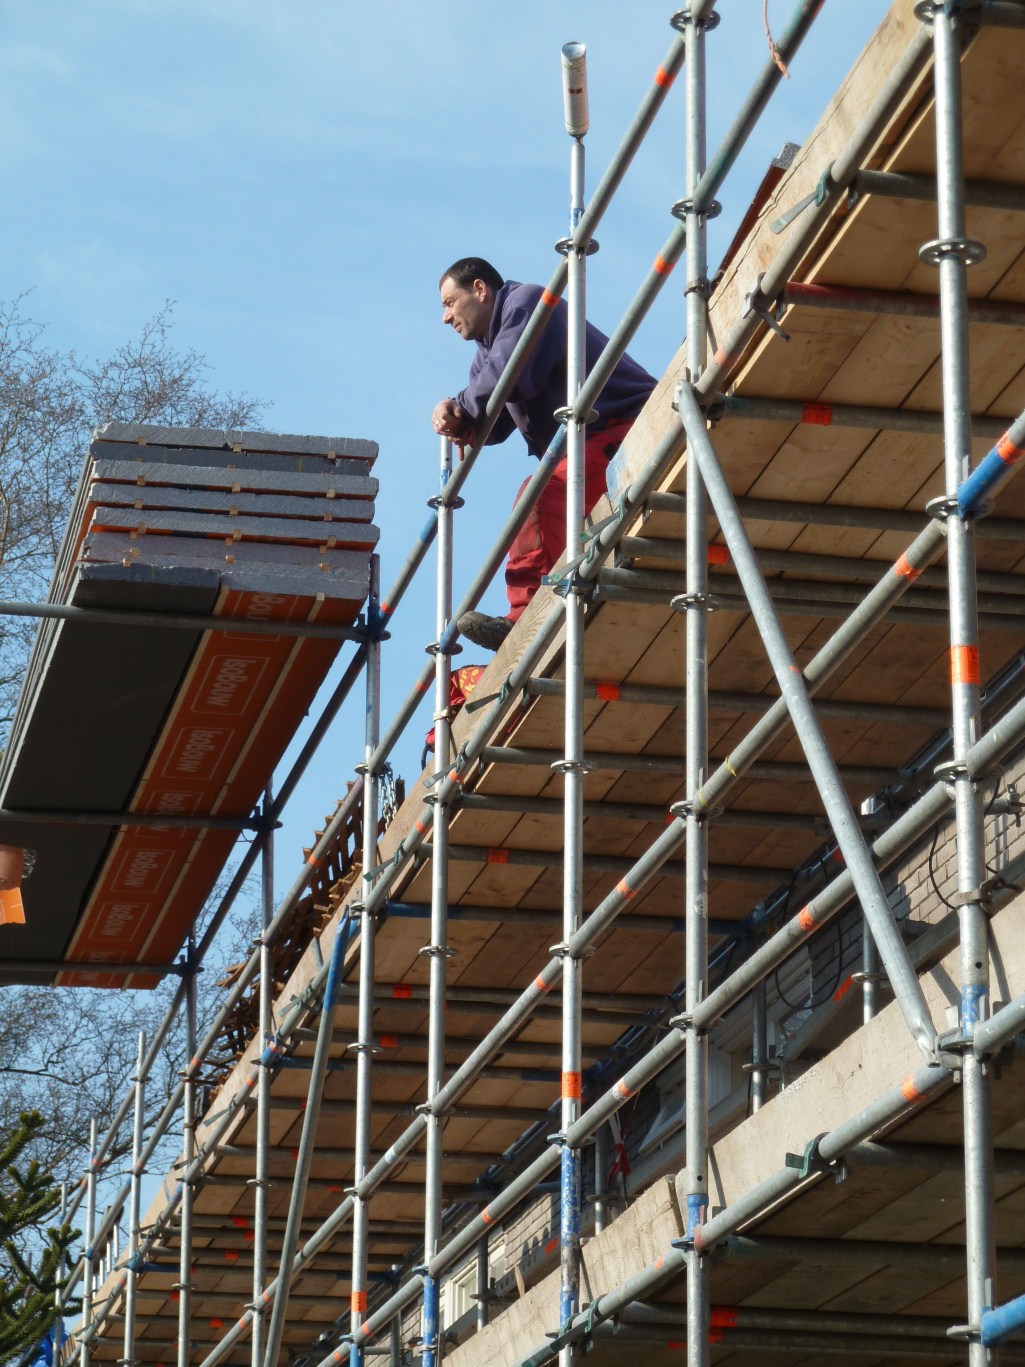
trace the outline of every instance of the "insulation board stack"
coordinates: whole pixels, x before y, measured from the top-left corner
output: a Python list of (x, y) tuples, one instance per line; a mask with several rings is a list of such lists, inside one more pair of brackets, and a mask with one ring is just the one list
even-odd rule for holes
[[(377, 444), (362, 440), (108, 424), (92, 442), (55, 571), (50, 601), (78, 606), (351, 627), (367, 597), (371, 554), (379, 536), (373, 520), (377, 482), (370, 475)], [(43, 620), (36, 640), (0, 770), (0, 806), (6, 811), (151, 813), (247, 819), (339, 651), (340, 640), (165, 627), (150, 625)], [(0, 820), (0, 843), (28, 847), (36, 864), (24, 885), (25, 925), (0, 926), (0, 977), (96, 986), (151, 986), (154, 975), (77, 971), (31, 974), (3, 970), (20, 960), (154, 964), (172, 961), (223, 868), (237, 833), (222, 829), (32, 824), (8, 816)]]

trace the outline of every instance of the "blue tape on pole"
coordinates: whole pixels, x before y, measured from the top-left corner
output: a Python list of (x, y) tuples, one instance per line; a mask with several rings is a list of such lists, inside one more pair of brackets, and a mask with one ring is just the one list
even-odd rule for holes
[[(576, 1249), (580, 1235), (581, 1213), (580, 1159), (579, 1151), (564, 1143), (560, 1157), (560, 1242), (562, 1250)], [(563, 1256), (560, 1290), (560, 1326), (567, 1326), (579, 1307), (579, 1259), (575, 1256)]]
[(962, 987), (961, 1006), (961, 1028), (966, 1033), (971, 1034), (982, 1018), (982, 1007), (984, 1000), (988, 994), (986, 987), (981, 985), (966, 985)]
[(984, 1310), (980, 1318), (980, 1335), (982, 1343), (986, 1346), (994, 1346), (1001, 1343), (1016, 1330), (1025, 1327), (1025, 1294), (1001, 1306), (988, 1310)]
[(988, 495), (996, 486), (999, 480), (1008, 471), (1008, 466), (996, 453), (995, 448), (987, 454), (972, 473), (961, 485), (958, 491), (958, 512), (960, 517), (966, 519), (976, 514)]
[(439, 1310), (439, 1283), (437, 1278), (426, 1275), (423, 1284), (423, 1322), (422, 1361), (423, 1367), (436, 1367), (438, 1356)]
[(705, 1222), (708, 1206), (708, 1198), (706, 1194), (697, 1193), (686, 1195), (686, 1231), (688, 1238), (693, 1239), (696, 1232)]

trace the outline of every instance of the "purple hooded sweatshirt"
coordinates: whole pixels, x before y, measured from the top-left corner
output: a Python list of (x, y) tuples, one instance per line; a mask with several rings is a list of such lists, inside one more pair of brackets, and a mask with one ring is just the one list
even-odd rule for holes
[[(488, 438), (488, 445), (505, 440), (516, 427), (522, 433), (531, 454), (541, 457), (560, 426), (553, 414), (567, 403), (566, 347), (568, 310), (564, 301), (559, 302), (528, 360)], [(508, 280), (495, 294), (495, 305), (487, 341), (478, 342), (467, 386), (455, 399), (475, 424), (479, 422), (506, 363), (543, 293), (540, 287)], [(590, 433), (610, 424), (637, 417), (657, 381), (626, 354), (615, 367), (595, 405), (600, 418), (587, 428)], [(586, 326), (586, 373), (591, 371), (609, 338), (588, 322)]]

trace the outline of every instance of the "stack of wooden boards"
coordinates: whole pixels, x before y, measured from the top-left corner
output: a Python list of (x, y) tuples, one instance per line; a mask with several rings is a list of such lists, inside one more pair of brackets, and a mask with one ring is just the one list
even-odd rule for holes
[[(103, 827), (19, 822), (9, 814), (20, 811), (140, 813), (247, 819), (337, 655), (340, 640), (160, 625), (161, 613), (346, 627), (354, 624), (368, 593), (370, 558), (378, 538), (374, 515), (376, 443), (362, 440), (108, 424), (92, 442), (55, 570), (50, 599), (56, 603), (153, 613), (153, 625), (43, 620), (36, 639), (0, 772), (0, 842), (32, 848), (36, 864), (24, 887), (25, 925), (0, 927), (0, 967), (23, 961), (162, 964), (173, 958), (222, 870), (236, 837), (232, 830), (122, 824)], [(18, 979), (102, 986), (149, 986), (153, 974), (17, 972)]]

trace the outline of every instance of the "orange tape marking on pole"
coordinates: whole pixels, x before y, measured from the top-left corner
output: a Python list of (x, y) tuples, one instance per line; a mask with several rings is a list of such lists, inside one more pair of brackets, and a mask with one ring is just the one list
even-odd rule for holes
[(915, 1085), (913, 1075), (909, 1075), (901, 1084), (900, 1091), (908, 1102), (915, 1103), (923, 1098), (924, 1093), (920, 1092)]
[(718, 347), (715, 352), (713, 358), (713, 363), (717, 366), (728, 370), (734, 365), (737, 358), (729, 354), (720, 347)]
[(496, 1217), (490, 1214), (488, 1207), (484, 1207), (481, 1211), (481, 1217), (483, 1222), (487, 1225), (495, 1223)]
[(617, 1099), (626, 1100), (635, 1095), (635, 1090), (630, 1088), (627, 1084), (624, 1079), (620, 1079), (613, 1087), (613, 1094)]
[(851, 989), (853, 985), (853, 976), (848, 976), (837, 988), (833, 995), (834, 1002), (839, 1002)]
[(394, 999), (411, 999), (413, 995), (413, 987), (409, 984), (400, 983), (392, 986), (392, 995)]
[(817, 923), (807, 907), (800, 911), (798, 918), (798, 924), (801, 930), (808, 933), (815, 929)]
[(538, 975), (535, 980), (535, 986), (539, 992), (544, 993), (550, 990), (550, 985), (543, 979), (542, 975)]
[(509, 849), (500, 847), (493, 847), (488, 849), (487, 854), (487, 864), (508, 864), (509, 860)]
[(725, 565), (729, 563), (730, 559), (730, 553), (728, 547), (717, 543), (709, 543), (707, 547), (706, 558), (708, 564), (717, 565)]
[(710, 1327), (717, 1328), (735, 1328), (738, 1324), (738, 1309), (734, 1306), (713, 1306), (710, 1310)]
[(907, 559), (906, 555), (902, 554), (894, 565), (894, 573), (900, 578), (905, 578), (911, 580), (916, 579), (922, 574), (922, 569), (911, 564)]
[(596, 696), (600, 699), (607, 701), (616, 701), (620, 699), (621, 693), (620, 684), (613, 682), (597, 682), (595, 686), (596, 692)]
[(653, 266), (654, 271), (661, 276), (668, 276), (674, 268), (675, 263), (667, 262), (660, 252), (656, 257)]
[(997, 442), (994, 450), (1001, 461), (1008, 465), (1013, 465), (1025, 457), (1025, 448), (1015, 445), (1006, 434)]
[(542, 292), (541, 300), (544, 305), (549, 308), (553, 308), (560, 302), (560, 296), (552, 293), (545, 288)]
[(563, 1100), (580, 1100), (582, 1095), (581, 1080), (581, 1072), (565, 1071), (562, 1075), (562, 1088), (561, 1095)]
[(654, 83), (661, 88), (669, 88), (675, 80), (675, 73), (669, 73), (660, 65), (654, 76)]
[(616, 886), (615, 891), (628, 900), (632, 898), (636, 895), (636, 889), (630, 887), (626, 880), (622, 880)]
[(980, 681), (979, 651), (977, 646), (952, 646), (950, 650), (950, 673), (951, 683), (955, 685), (978, 685)]
[(362, 1314), (366, 1312), (367, 1306), (367, 1291), (353, 1291), (351, 1294), (351, 1312), (355, 1314)]

